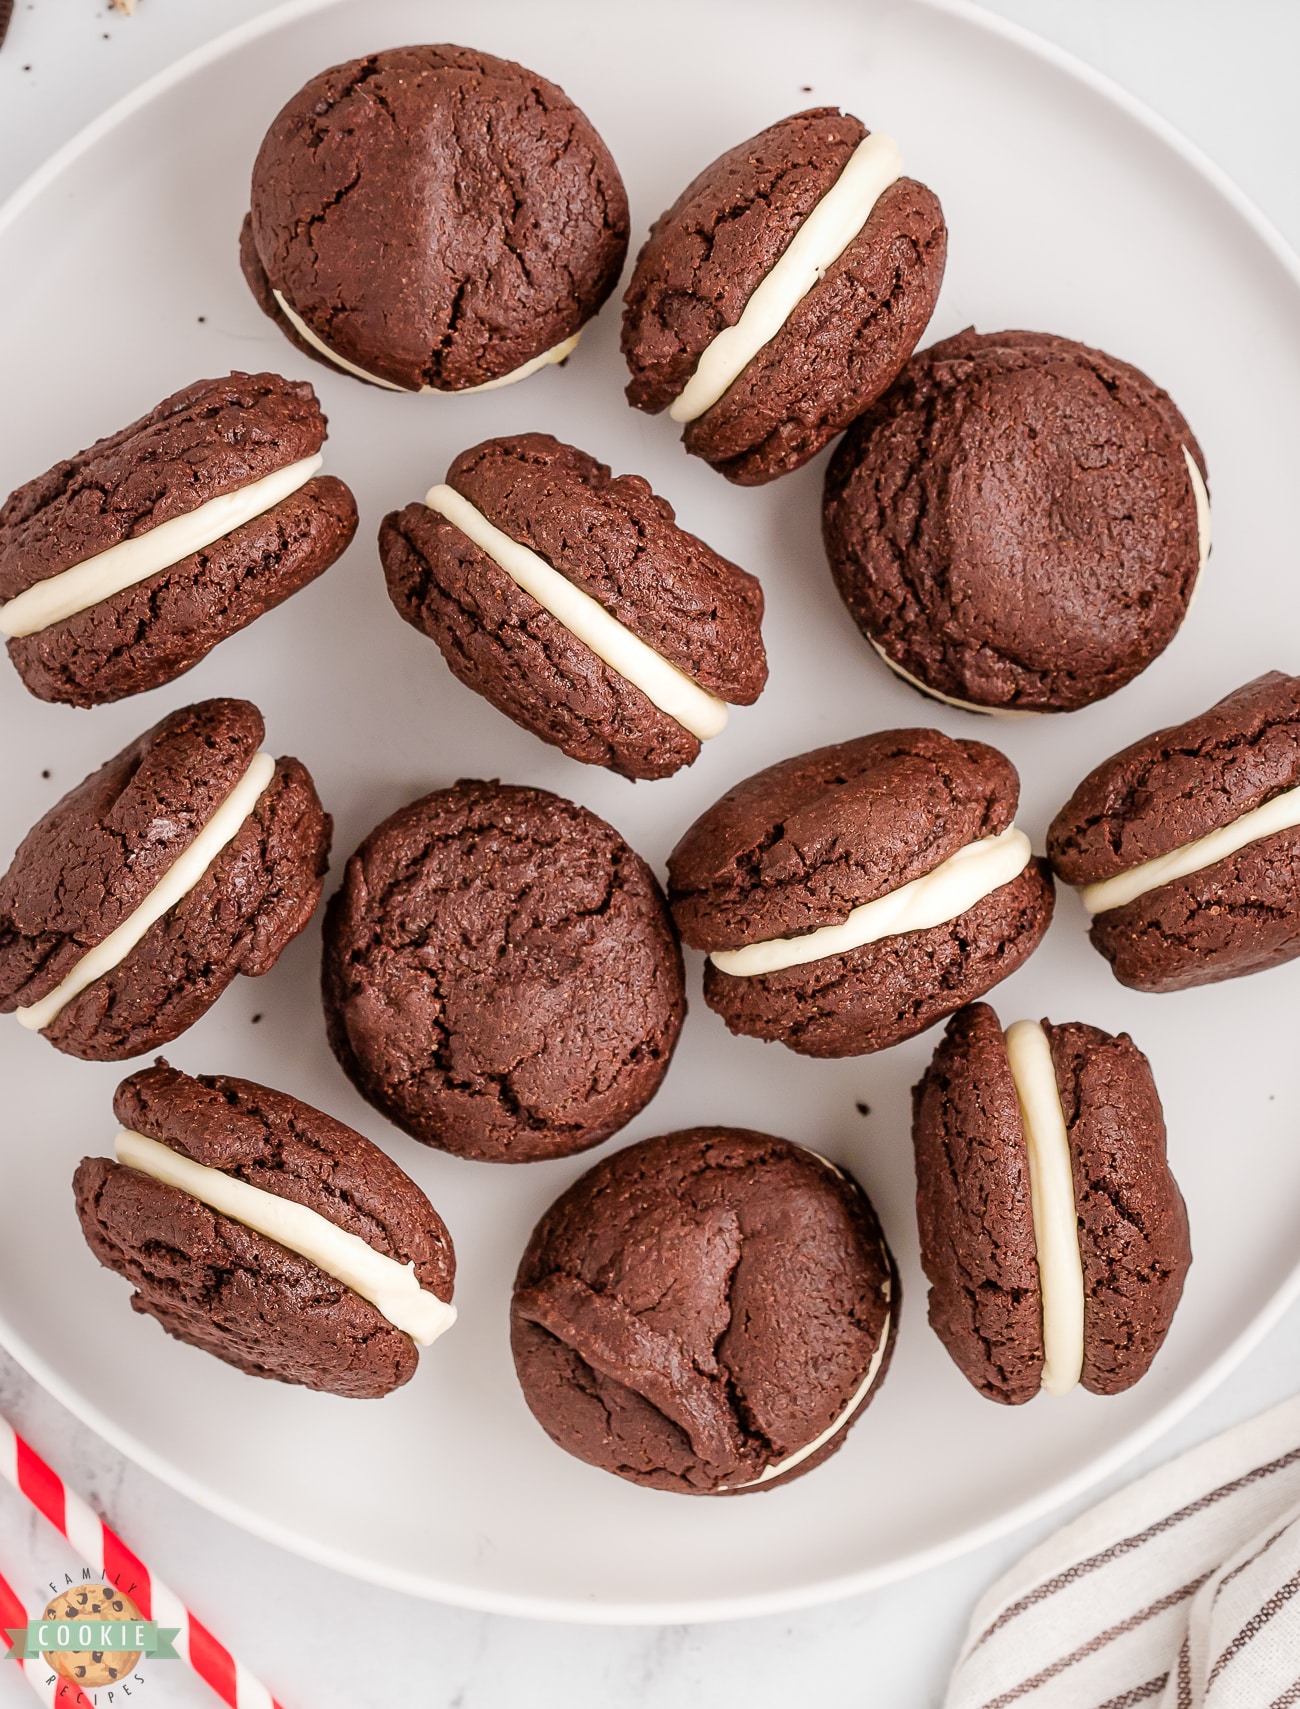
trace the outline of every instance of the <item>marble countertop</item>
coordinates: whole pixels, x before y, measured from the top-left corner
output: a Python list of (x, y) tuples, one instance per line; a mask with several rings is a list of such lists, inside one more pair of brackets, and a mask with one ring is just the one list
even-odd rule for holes
[[(415, 1602), (312, 1566), (233, 1529), (122, 1459), (43, 1394), (12, 1361), (0, 1354), (0, 1406), (291, 1709), (373, 1709), (400, 1698), (436, 1709), (658, 1709), (744, 1702), (758, 1709), (811, 1701), (870, 1703), (872, 1709), (926, 1709), (937, 1704), (970, 1607), (983, 1587), (1057, 1521), (1044, 1521), (937, 1570), (859, 1598), (783, 1617), (696, 1627), (592, 1628), (516, 1621)], [(1196, 141), (1257, 201), (1293, 242), (1300, 241), (1300, 112), (1294, 103), (1294, 66), (1300, 62), (1300, 8), (1284, 0), (1040, 0), (993, 0), (991, 9), (1061, 44), (1130, 89)], [(267, 7), (266, 0), (141, 0), (133, 18), (122, 17), (98, 0), (19, 0), (0, 62), (0, 199), (108, 103), (192, 47)], [(1296, 1306), (1225, 1385), (1108, 1487), (1291, 1393), (1300, 1383), (1300, 1309)], [(0, 1485), (0, 1569), (30, 1598), (48, 1581), (54, 1590), (73, 1558), (51, 1529)], [(216, 1699), (183, 1671), (157, 1667), (130, 1702), (207, 1709)], [(340, 1621), (373, 1633), (396, 1632), (365, 1654), (339, 1642)], [(32, 1700), (15, 1669), (0, 1669), (0, 1709)], [(0, 471), (2, 487), (28, 471)]]

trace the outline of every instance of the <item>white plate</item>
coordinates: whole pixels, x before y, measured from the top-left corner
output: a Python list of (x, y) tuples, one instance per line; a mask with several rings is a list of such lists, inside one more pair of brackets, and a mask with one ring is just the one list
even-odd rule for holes
[[(254, 22), (147, 85), (56, 158), (0, 217), (0, 491), (200, 376), (263, 366), (312, 379), (332, 421), (327, 465), (357, 490), (363, 527), (345, 562), (169, 689), (92, 714), (38, 705), (0, 671), (0, 860), (55, 797), (166, 710), (212, 693), (247, 694), (265, 709), (273, 749), (303, 756), (336, 818), (339, 856), (398, 804), (464, 774), (530, 781), (581, 799), (661, 863), (680, 830), (729, 783), (777, 757), (882, 726), (930, 722), (1004, 743), (1024, 774), (1024, 821), (1035, 837), (1085, 769), (1128, 739), (1196, 709), (1262, 669), (1299, 664), (1300, 586), (1291, 566), (1300, 446), (1300, 297), (1290, 254), (1216, 171), (1131, 101), (1060, 55), (976, 10), (911, 0), (657, 0), (652, 12), (589, 0), (483, 0), (472, 12), (430, 0), (304, 1)], [(1192, 615), (1166, 656), (1112, 701), (1066, 718), (996, 726), (925, 704), (876, 664), (834, 596), (818, 542), (820, 463), (761, 491), (736, 491), (679, 450), (672, 427), (625, 407), (612, 303), (567, 368), (477, 399), (394, 398), (304, 361), (258, 313), (235, 262), (249, 167), (266, 121), (303, 79), (331, 62), (384, 45), (464, 37), (560, 80), (605, 134), (628, 180), (636, 241), (693, 171), (736, 140), (811, 102), (840, 104), (901, 138), (910, 169), (940, 192), (952, 231), (948, 277), (932, 333), (1024, 326), (1077, 336), (1140, 364), (1172, 391), (1202, 439), (1214, 486), (1215, 557)], [(80, 1243), (68, 1183), (78, 1157), (108, 1147), (117, 1067), (73, 1063), (9, 1021), (0, 1026), (4, 1118), (0, 1336), (37, 1378), (109, 1440), (206, 1506), (291, 1549), (387, 1585), (479, 1608), (571, 1619), (678, 1621), (757, 1613), (842, 1595), (960, 1551), (1080, 1490), (1163, 1429), (1239, 1359), (1295, 1289), (1300, 1107), (1294, 1025), (1300, 964), (1222, 987), (1154, 999), (1122, 991), (1086, 944), (1080, 907), (1067, 895), (1046, 945), (994, 998), (1001, 1012), (1129, 1028), (1152, 1057), (1169, 1113), (1172, 1159), (1189, 1201), (1196, 1255), (1183, 1306), (1150, 1376), (1130, 1394), (996, 1408), (967, 1387), (926, 1327), (912, 1206), (907, 1096), (936, 1035), (872, 1058), (821, 1064), (729, 1035), (697, 997), (665, 1090), (614, 1144), (685, 1124), (728, 1121), (782, 1132), (851, 1165), (873, 1194), (903, 1269), (905, 1305), (893, 1374), (841, 1453), (812, 1476), (751, 1501), (692, 1501), (635, 1488), (564, 1456), (531, 1420), (512, 1374), (505, 1317), (511, 1272), (534, 1218), (592, 1158), (512, 1169), (464, 1163), (423, 1149), (389, 1128), (354, 1095), (327, 1051), (316, 998), (317, 932), (309, 931), (261, 983), (242, 981), (168, 1056), (189, 1071), (238, 1071), (319, 1103), (383, 1143), (426, 1188), (456, 1235), (461, 1321), (406, 1389), (380, 1403), (347, 1402), (247, 1378), (164, 1337)], [(387, 603), (373, 542), (380, 515), (422, 493), (459, 449), (491, 433), (546, 428), (650, 479), (695, 530), (764, 579), (772, 686), (684, 776), (636, 787), (546, 749), (462, 688)]]

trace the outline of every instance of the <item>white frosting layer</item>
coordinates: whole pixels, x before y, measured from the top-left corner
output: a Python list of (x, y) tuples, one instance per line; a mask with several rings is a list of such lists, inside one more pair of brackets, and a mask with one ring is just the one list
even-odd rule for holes
[(929, 929), (957, 918), (989, 894), (1016, 878), (1029, 863), (1033, 853), (1028, 837), (1014, 825), (998, 835), (966, 845), (928, 873), (875, 900), (854, 908), (844, 921), (791, 938), (762, 941), (733, 950), (710, 952), (710, 959), (724, 973), (738, 977), (753, 977), (837, 955), (891, 936)]
[(689, 381), (669, 408), (670, 418), (681, 423), (692, 422), (718, 402), (760, 350), (778, 334), (798, 305), (860, 232), (880, 197), (903, 173), (903, 160), (896, 141), (884, 133), (872, 133), (857, 146), (836, 181), (806, 217), (791, 242), (749, 298), (737, 323), (718, 332), (703, 352)]
[(15, 1011), (20, 1025), (36, 1031), (49, 1026), (72, 999), (120, 964), (139, 943), (148, 930), (197, 886), (222, 850), (235, 838), (274, 776), (276, 761), (270, 754), (258, 753), (230, 794), (137, 908), (109, 935), (87, 952), (52, 992), (34, 1004)]
[(0, 634), (15, 637), (29, 636), (95, 605), (202, 550), (274, 507), (310, 480), (320, 468), (324, 459), (319, 453), (278, 470), (231, 493), (224, 494), (39, 582), (0, 606)]
[[(463, 396), (499, 389), (525, 379), (546, 366), (562, 362), (575, 350), (581, 335), (581, 329), (561, 343), (500, 377), (474, 386), (456, 389), (423, 385), (417, 389), (418, 393), (451, 396)], [(272, 294), (283, 313), (300, 336), (332, 364), (343, 371), (385, 389), (410, 394), (410, 389), (371, 373), (330, 349), (287, 302), (281, 293), (273, 288)]]
[(456, 1308), (419, 1284), (413, 1263), (404, 1264), (376, 1250), (358, 1236), (342, 1229), (316, 1211), (213, 1168), (203, 1166), (153, 1139), (123, 1128), (116, 1137), (115, 1149), (118, 1162), (189, 1194), (216, 1211), (260, 1233), (307, 1260), (374, 1305), (388, 1321), (421, 1346), (430, 1345), (456, 1321)]
[[(745, 1489), (758, 1486), (786, 1473), (813, 1455), (847, 1425), (866, 1399), (875, 1382), (889, 1344), (892, 1312), (886, 1312), (880, 1339), (861, 1384), (835, 1419), (812, 1441), (780, 1460), (766, 1466), (759, 1477), (739, 1485), (721, 1487), (713, 1493), (721, 1494), (730, 1489)], [(886, 1302), (891, 1299), (892, 1283), (887, 1275), (881, 1290)]]
[(455, 489), (442, 483), (428, 490), (424, 503), (443, 516), (486, 553), (517, 584), (613, 670), (637, 687), (655, 706), (702, 741), (718, 735), (727, 723), (727, 704), (707, 692), (649, 646), (582, 589), (576, 587), (542, 557), (498, 528)]
[(1042, 1308), (1044, 1359), (1040, 1388), (1053, 1396), (1066, 1393), (1078, 1384), (1083, 1366), (1085, 1294), (1068, 1135), (1048, 1040), (1041, 1024), (1022, 1019), (1005, 1031), (1007, 1054), (1020, 1105), (1025, 1133)]
[(1030, 718), (1043, 715), (1034, 709), (1009, 708), (988, 706), (970, 702), (946, 695), (932, 688), (907, 671), (891, 657), (874, 637), (867, 636), (868, 640), (883, 661), (894, 674), (932, 700), (976, 714), (1011, 720)]
[(1210, 502), (1208, 492), (1200, 470), (1189, 450), (1182, 447), (1195, 499), (1198, 534), (1199, 570), (1204, 569), (1209, 556), (1212, 542)]
[(1285, 791), (1203, 837), (1110, 878), (1081, 887), (1080, 895), (1088, 914), (1094, 915), (1118, 908), (1152, 890), (1221, 861), (1255, 841), (1300, 826), (1300, 787)]

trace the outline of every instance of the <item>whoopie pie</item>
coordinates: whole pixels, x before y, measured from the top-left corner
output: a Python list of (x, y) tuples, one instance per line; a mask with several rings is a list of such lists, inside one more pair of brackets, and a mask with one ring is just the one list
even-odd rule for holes
[(740, 485), (759, 485), (797, 468), (866, 409), (891, 383), (923, 334), (939, 294), (946, 257), (946, 230), (939, 201), (925, 185), (903, 176), (902, 156), (894, 139), (831, 107), (793, 114), (728, 151), (703, 170), (653, 225), (626, 292), (622, 344), (631, 377), (626, 396), (635, 407), (682, 422), (685, 448)]
[(683, 940), (705, 953), (704, 998), (734, 1032), (781, 1042), (806, 1056), (833, 1057), (875, 1052), (920, 1032), (1012, 973), (1037, 946), (1053, 916), (1053, 887), (1048, 865), (1033, 856), (1028, 837), (1013, 822), (1019, 794), (1018, 774), (1006, 756), (981, 742), (956, 741), (932, 729), (901, 729), (864, 736), (777, 763), (732, 788), (688, 829), (669, 858), (669, 895)]
[(1151, 992), (1172, 991), (1260, 971), (1300, 956), (1300, 678), (1275, 671), (1260, 675), (1197, 716), (1144, 737), (1093, 769), (1056, 816), (1048, 832), (1048, 855), (1062, 881), (1076, 886), (1091, 920), (1090, 938), (1122, 984)]
[(836, 585), (857, 625), (887, 666), (921, 692), (969, 710), (1031, 713), (1073, 710), (1111, 695), (1161, 654), (1179, 628), (1210, 547), (1205, 458), (1172, 399), (1136, 368), (1067, 338), (1021, 331), (981, 334), (969, 329), (916, 355), (887, 394), (846, 435), (826, 470), (823, 537)]
[(86, 1241), (100, 1262), (133, 1284), (132, 1308), (155, 1319), (169, 1334), (248, 1373), (356, 1398), (380, 1397), (410, 1380), (419, 1352), (453, 1324), (454, 1251), (448, 1230), (420, 1188), (378, 1147), (348, 1127), (288, 1094), (228, 1076), (188, 1076), (160, 1061), (119, 1085), (113, 1107), (120, 1124), (113, 1157), (85, 1157), (73, 1177), (76, 1207)]
[(553, 1441), (576, 1457), (641, 1485), (688, 1494), (737, 1494), (768, 1489), (808, 1472), (838, 1450), (885, 1377), (897, 1327), (901, 1294), (894, 1262), (867, 1195), (845, 1171), (791, 1142), (738, 1128), (704, 1127), (641, 1141), (597, 1163), (552, 1206), (535, 1229), (519, 1266), (512, 1302), (511, 1333), (516, 1369), (529, 1407)]
[(511, 60), (444, 43), (395, 48), (348, 61), (310, 78), (273, 119), (257, 154), (240, 248), (243, 273), (259, 304), (301, 351), (363, 380), (396, 391), (466, 392), (511, 383), (565, 357), (618, 281), (628, 243), (628, 202), (615, 162), (589, 120), (555, 84)]
[(683, 961), (664, 898), (650, 869), (611, 827), (592, 813), (545, 790), (466, 779), (400, 809), (374, 829), (352, 856), (325, 918), (323, 988), (329, 1040), (338, 1061), (361, 1095), (413, 1138), (470, 1159), (519, 1163), (567, 1155), (603, 1141), (635, 1116), (655, 1093), (668, 1067), (685, 1011)]
[(442, 485), (382, 522), (379, 547), (391, 599), (406, 621), (434, 639), (454, 674), (512, 719), (576, 759), (605, 766), (631, 778), (661, 778), (694, 761), (704, 740), (722, 731), (729, 703), (751, 704), (766, 684), (767, 666), (760, 628), (764, 600), (758, 581), (677, 525), (674, 510), (638, 476), (614, 476), (592, 457), (547, 435), (532, 433), (485, 441), (455, 458)]
[(68, 793), (28, 833), (0, 881), (0, 1013), (8, 1013), (70, 1055), (95, 1061), (118, 1060), (156, 1048), (178, 1036), (206, 1012), (237, 974), (264, 974), (313, 916), (327, 866), (332, 823), (303, 764), (260, 751), (265, 731), (261, 712), (247, 700), (213, 699), (172, 712)]
[(0, 509), (0, 634), (25, 685), (37, 698), (85, 707), (110, 702), (168, 683), (202, 660), (211, 649), (313, 581), (343, 553), (357, 528), (357, 510), (350, 489), (335, 477), (319, 474), (327, 424), (311, 386), (269, 374), (234, 373), (188, 386), (133, 423), (15, 490)]
[(922, 1267), (930, 1283), (928, 1318), (960, 1370), (984, 1396), (1006, 1404), (1022, 1404), (1041, 1391), (1061, 1395), (1079, 1385), (1098, 1394), (1121, 1393), (1145, 1375), (1170, 1326), (1191, 1260), (1186, 1207), (1168, 1166), (1163, 1112), (1148, 1061), (1127, 1034), (1112, 1035), (1084, 1023), (1016, 1022), (1004, 1032), (991, 1006), (977, 1002), (954, 1016), (912, 1100)]

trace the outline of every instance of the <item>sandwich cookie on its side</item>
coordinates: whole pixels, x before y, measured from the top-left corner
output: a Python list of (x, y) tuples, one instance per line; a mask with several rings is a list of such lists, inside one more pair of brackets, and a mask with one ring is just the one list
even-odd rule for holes
[(323, 992), (329, 1040), (338, 1061), (361, 1095), (413, 1138), (462, 1156), (489, 1162), (523, 1162), (568, 1155), (606, 1140), (645, 1107), (665, 1075), (685, 1013), (682, 959), (665, 901), (652, 872), (611, 827), (588, 811), (545, 790), (463, 780), (404, 807), (374, 829), (353, 855), (324, 920)]
[(566, 358), (619, 279), (628, 243), (628, 202), (616, 165), (590, 121), (556, 85), (517, 63), (445, 43), (390, 49), (332, 67), (312, 78), (274, 118), (256, 157), (239, 253), (245, 277), (260, 306), (302, 352), (389, 391), (474, 392), (509, 384)]
[(938, 200), (926, 186), (906, 177), (895, 140), (830, 107), (792, 115), (729, 151), (703, 170), (652, 227), (625, 295), (622, 345), (632, 377), (626, 393), (633, 406), (683, 423), (685, 447), (740, 485), (763, 484), (802, 465), (887, 389), (923, 334), (940, 291), (946, 256), (946, 229)]
[(639, 1142), (601, 1161), (565, 1192), (538, 1223), (520, 1264), (512, 1301), (511, 1336), (516, 1368), (529, 1407), (553, 1441), (578, 1458), (644, 1486), (700, 1496), (768, 1490), (812, 1470), (840, 1448), (887, 1374), (901, 1299), (895, 1265), (867, 1195), (846, 1172), (798, 1145), (743, 1129), (705, 1126)]
[(1094, 768), (1055, 817), (1048, 832), (1048, 855), (1062, 880), (1079, 887), (1091, 920), (1091, 939), (1122, 984), (1149, 992), (1172, 991), (1261, 971), (1300, 956), (1300, 678), (1271, 671), (1242, 686), (1199, 715), (1145, 737)]
[(336, 561), (354, 536), (358, 516), (352, 494), (339, 479), (319, 474), (327, 425), (311, 386), (269, 374), (233, 374), (189, 386), (119, 433), (100, 441), (13, 492), (0, 510), (0, 633), (27, 688), (40, 699), (89, 707), (167, 684), (201, 661), (212, 648), (303, 588)]
[(421, 1348), (430, 1345), (453, 1324), (454, 1249), (445, 1225), (417, 1185), (371, 1141), (307, 1104), (270, 1088), (224, 1076), (189, 1077), (161, 1061), (120, 1084), (113, 1107), (120, 1124), (114, 1158), (86, 1157), (73, 1177), (77, 1211), (87, 1243), (100, 1262), (133, 1284), (132, 1307), (156, 1320), (169, 1334), (249, 1373), (355, 1398), (380, 1397), (410, 1380)]
[(172, 1041), (202, 1016), (236, 975), (266, 973), (313, 915), (327, 868), (331, 823), (301, 762), (259, 751), (265, 729), (260, 711), (246, 700), (208, 700), (170, 714), (60, 800), (27, 835), (0, 881), (0, 1009), (72, 1056), (95, 1061), (120, 1060)]
[(922, 1267), (930, 1283), (929, 1320), (955, 1362), (982, 1395), (1005, 1404), (1021, 1404), (1040, 1392), (1061, 1395), (1080, 1385), (1097, 1394), (1119, 1394), (1146, 1374), (1170, 1326), (1191, 1260), (1185, 1205), (1167, 1163), (1163, 1111), (1146, 1057), (1130, 1040), (1084, 1024), (1017, 1021), (1004, 1034), (994, 1010), (980, 1002), (954, 1016), (912, 1100)]
[(759, 582), (677, 525), (672, 507), (637, 476), (618, 476), (581, 451), (540, 433), (487, 441), (461, 454), (426, 498), (384, 518), (379, 547), (391, 598), (405, 620), (435, 640), (453, 673), (512, 719), (577, 760), (603, 765), (631, 778), (665, 777), (698, 757), (701, 742), (721, 732), (729, 703), (752, 704), (766, 683), (767, 668), (760, 628), (763, 604)]
[(1039, 943), (1053, 916), (1053, 887), (1047, 863), (1034, 858), (1028, 837), (1013, 824), (1020, 788), (1015, 768), (997, 749), (927, 729), (902, 729), (865, 736), (778, 763), (732, 788), (685, 833), (669, 859), (669, 895), (684, 941), (707, 954), (703, 995), (732, 1031), (786, 1044), (803, 1055), (833, 1057), (875, 1052), (920, 1032), (1011, 974)]
[(983, 335), (969, 329), (914, 356), (890, 391), (854, 425), (827, 466), (823, 536), (835, 583), (854, 621), (886, 665), (923, 694), (969, 711), (1025, 714), (1072, 710), (1109, 696), (1134, 678), (1166, 648), (1182, 623), (1211, 543), (1205, 462), (1190, 429), (1168, 395), (1134, 367), (1066, 338), (1018, 331)]

